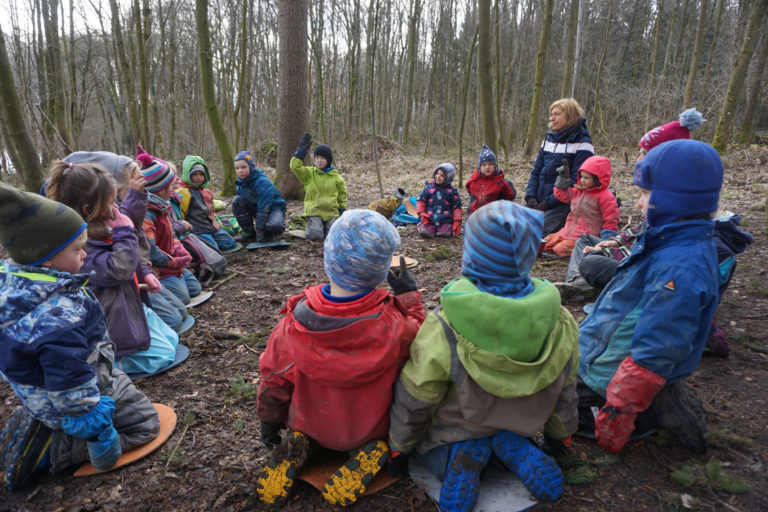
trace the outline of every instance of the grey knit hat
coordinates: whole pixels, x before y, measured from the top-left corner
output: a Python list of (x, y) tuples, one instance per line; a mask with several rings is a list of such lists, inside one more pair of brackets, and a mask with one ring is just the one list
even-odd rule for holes
[(133, 161), (130, 157), (105, 151), (95, 151), (91, 152), (85, 151), (77, 151), (66, 156), (63, 160), (68, 163), (76, 164), (89, 163), (98, 164), (104, 167), (114, 178), (117, 183), (121, 183), (123, 179), (123, 172), (125, 167)]

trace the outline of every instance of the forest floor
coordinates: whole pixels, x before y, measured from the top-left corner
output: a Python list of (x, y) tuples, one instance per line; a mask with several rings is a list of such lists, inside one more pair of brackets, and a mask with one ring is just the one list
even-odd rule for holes
[[(182, 337), (192, 356), (178, 368), (136, 383), (152, 400), (175, 408), (179, 421), (172, 437), (153, 455), (115, 472), (75, 479), (70, 471), (54, 476), (43, 475), (27, 488), (11, 494), (0, 492), (0, 510), (38, 511), (149, 510), (267, 510), (254, 496), (254, 478), (268, 455), (260, 440), (254, 397), (260, 379), (258, 358), (287, 298), (325, 279), (322, 261), (323, 245), (284, 237), (295, 244), (287, 250), (242, 251), (228, 256), (231, 279), (214, 283), (214, 298), (193, 310), (198, 323)], [(768, 510), (768, 404), (768, 280), (765, 273), (768, 254), (765, 203), (768, 179), (768, 148), (737, 150), (725, 157), (726, 174), (720, 208), (741, 214), (743, 227), (755, 234), (755, 243), (738, 258), (737, 272), (715, 316), (733, 344), (729, 359), (704, 355), (696, 372), (689, 379), (704, 403), (709, 421), (709, 450), (705, 455), (695, 456), (663, 432), (642, 441), (630, 443), (618, 456), (609, 455), (592, 441), (575, 437), (570, 458), (561, 461), (570, 482), (562, 498), (552, 504), (539, 504), (532, 510), (733, 510)], [(426, 241), (417, 237), (414, 225), (401, 230), (402, 244), (400, 252), (420, 262), (411, 272), (423, 289), (427, 310), (436, 307), (438, 291), (461, 272), (461, 239)], [(391, 145), (380, 152), (379, 161), (386, 195), (399, 186), (416, 195), (440, 161), (405, 155)], [(430, 498), (411, 479), (404, 479), (348, 508), (361, 511), (421, 511), (438, 510)], [(372, 154), (352, 151), (336, 155), (349, 189), (349, 207), (364, 207), (379, 194)], [(616, 191), (623, 200), (623, 222), (639, 213), (634, 208), (637, 189), (631, 185), (634, 149), (611, 153)], [(299, 481), (283, 511), (332, 511), (315, 489)], [(519, 157), (502, 165), (522, 196), (532, 162)], [(563, 280), (568, 260), (538, 262), (532, 274), (553, 281)], [(0, 383), (0, 418), (9, 418), (19, 404), (8, 385)], [(684, 467), (691, 483), (684, 485), (670, 475)], [(577, 321), (583, 320), (582, 304), (568, 304)], [(289, 215), (302, 212), (302, 202), (289, 201)], [(465, 182), (474, 164), (474, 156), (465, 159)], [(741, 478), (750, 489), (737, 493)]]

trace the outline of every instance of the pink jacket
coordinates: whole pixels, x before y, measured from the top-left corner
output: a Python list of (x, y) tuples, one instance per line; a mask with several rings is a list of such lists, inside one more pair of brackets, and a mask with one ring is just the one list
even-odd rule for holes
[[(576, 185), (567, 189), (554, 188), (554, 195), (559, 201), (571, 204), (571, 210), (566, 220), (565, 226), (559, 231), (561, 238), (569, 240), (577, 240), (581, 234), (588, 233), (598, 237), (603, 229), (617, 231), (620, 215), (616, 198), (608, 188), (611, 174), (611, 164), (608, 158), (600, 156), (592, 156), (583, 163), (580, 169)], [(581, 188), (581, 172), (589, 172), (597, 177), (600, 185), (587, 189)]]

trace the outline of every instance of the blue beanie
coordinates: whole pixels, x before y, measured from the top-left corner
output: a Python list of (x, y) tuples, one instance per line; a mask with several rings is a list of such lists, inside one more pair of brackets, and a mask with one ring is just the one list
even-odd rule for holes
[(327, 275), (335, 284), (348, 291), (355, 292), (371, 290), (386, 279), (394, 252), (401, 242), (397, 229), (383, 216), (375, 211), (365, 209), (352, 209), (344, 212), (333, 224), (326, 237), (324, 244), (324, 268)]
[(481, 291), (504, 297), (520, 298), (532, 292), (534, 288), (529, 273), (536, 259), (543, 229), (543, 213), (505, 200), (499, 200), (485, 205), (472, 214), (466, 224), (464, 243), (462, 274), (470, 279)]
[(455, 167), (450, 163), (446, 162), (441, 164), (437, 167), (433, 173), (433, 179), (437, 172), (437, 171), (442, 169), (445, 173), (446, 177), (446, 183), (451, 184), (455, 177), (456, 172)]
[(722, 183), (724, 170), (720, 155), (709, 145), (699, 141), (687, 139), (680, 139), (662, 143), (649, 151), (645, 158), (636, 164), (633, 184), (652, 191), (649, 199), (647, 222), (650, 227), (666, 225), (682, 218), (714, 212), (718, 209), (719, 193)]
[(257, 169), (253, 160), (252, 154), (248, 150), (243, 150), (236, 155), (234, 159), (235, 162), (239, 160), (244, 160), (248, 163), (251, 174)]
[(485, 162), (492, 162), (495, 166), (499, 165), (497, 163), (496, 155), (494, 153), (487, 145), (483, 144), (482, 148), (479, 155), (477, 168), (479, 168)]

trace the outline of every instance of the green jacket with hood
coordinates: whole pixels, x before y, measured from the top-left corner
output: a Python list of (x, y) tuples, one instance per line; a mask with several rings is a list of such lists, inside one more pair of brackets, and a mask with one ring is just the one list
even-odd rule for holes
[(347, 191), (346, 184), (336, 168), (332, 167), (322, 170), (315, 166), (304, 166), (301, 159), (293, 157), (290, 162), (290, 169), (305, 188), (304, 213), (305, 217), (319, 217), (324, 221), (340, 216), (339, 209), (347, 209)]
[[(416, 448), (423, 453), (444, 444), (489, 436), (505, 429), (531, 438), (543, 427), (545, 434), (557, 439), (565, 439), (577, 429), (577, 411), (576, 378), (579, 363), (578, 327), (571, 314), (561, 306), (558, 290), (548, 281), (532, 278), (535, 291), (522, 298), (505, 298), (480, 291), (468, 278), (462, 277), (446, 285), (441, 294), (441, 310), (429, 314), (411, 346), (411, 359), (406, 363), (396, 384), (395, 399), (390, 411), (390, 437), (393, 448), (406, 453)], [(456, 350), (452, 349), (438, 315), (448, 324), (457, 341)]]

